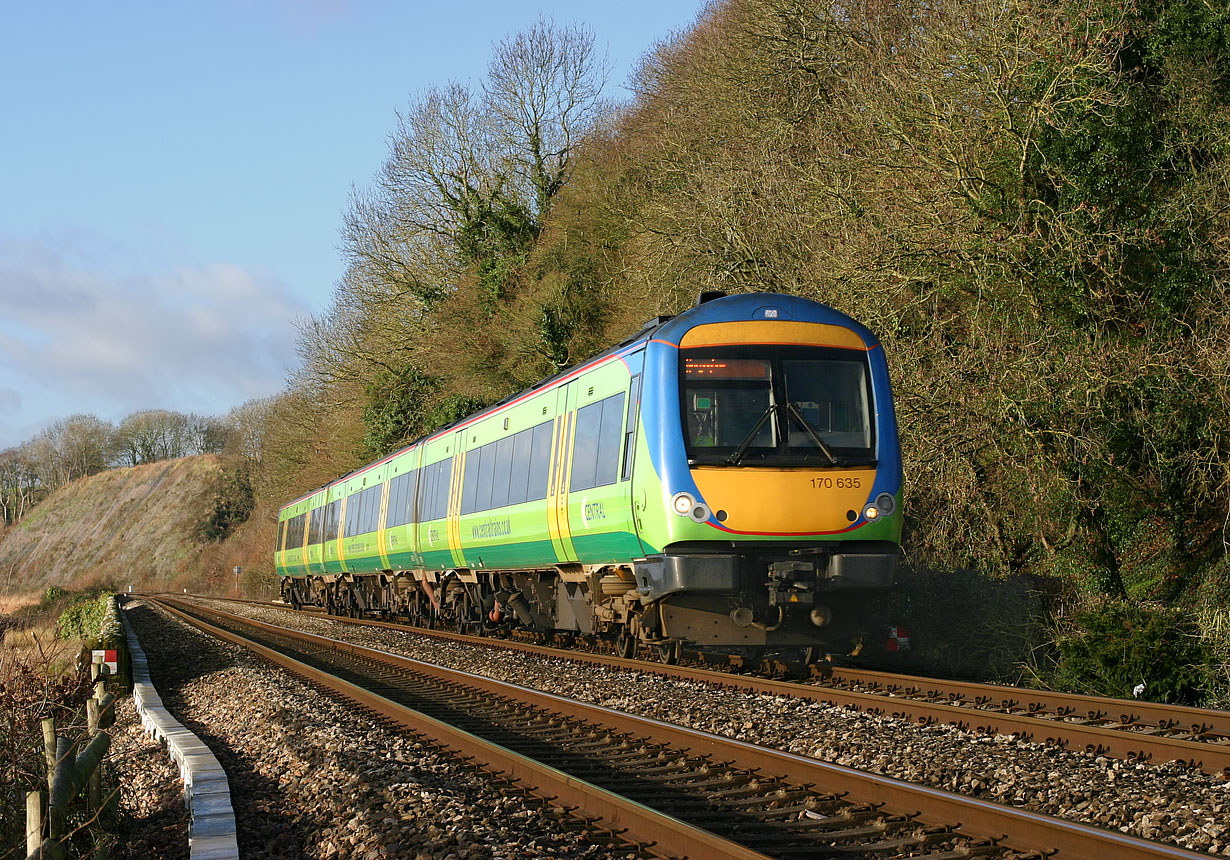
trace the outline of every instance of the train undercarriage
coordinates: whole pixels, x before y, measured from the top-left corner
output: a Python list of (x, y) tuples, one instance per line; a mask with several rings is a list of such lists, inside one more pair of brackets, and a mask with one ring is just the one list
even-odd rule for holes
[(316, 606), (333, 615), (399, 620), (423, 627), (445, 626), (475, 635), (529, 634), (545, 641), (558, 636), (606, 642), (618, 655), (632, 657), (642, 646), (666, 662), (675, 662), (684, 643), (763, 654), (765, 648), (799, 648), (815, 655), (857, 653), (867, 638), (870, 600), (892, 584), (896, 561), (895, 547), (859, 546), (837, 553), (799, 550), (786, 554), (700, 552), (688, 549), (619, 565), (565, 564), (542, 570), (385, 571), (378, 573), (346, 573), (282, 578), (282, 599), (293, 607)]

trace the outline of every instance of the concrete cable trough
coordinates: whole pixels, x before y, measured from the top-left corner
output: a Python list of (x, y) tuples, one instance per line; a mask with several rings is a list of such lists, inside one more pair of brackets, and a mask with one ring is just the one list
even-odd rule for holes
[(191, 860), (238, 860), (238, 851), (235, 820), (227, 775), (209, 748), (170, 714), (150, 679), (147, 659), (133, 630), (121, 613), (132, 662), (133, 699), (146, 733), (164, 743), (172, 760), (178, 765), (183, 782), (185, 803), (190, 814), (188, 839)]

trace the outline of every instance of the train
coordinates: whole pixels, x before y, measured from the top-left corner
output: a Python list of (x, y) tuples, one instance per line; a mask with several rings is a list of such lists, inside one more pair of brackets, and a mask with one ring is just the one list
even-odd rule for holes
[(773, 293), (701, 294), (695, 306), (673, 317), (656, 317), (626, 341), (290, 502), (279, 511), (275, 556), (283, 600), (293, 606), (320, 606), (332, 614), (406, 619), (408, 623), (500, 635), (518, 632), (601, 642), (629, 658), (645, 651), (671, 663), (684, 645), (728, 649), (804, 648), (811, 656), (855, 649), (868, 632), (868, 606), (894, 585), (902, 528), (902, 465), (885, 350), (869, 329), (834, 308), (798, 297)]

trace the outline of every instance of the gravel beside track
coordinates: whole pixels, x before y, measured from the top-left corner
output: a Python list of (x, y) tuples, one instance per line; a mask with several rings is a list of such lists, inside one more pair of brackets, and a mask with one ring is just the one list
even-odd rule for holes
[(543, 804), (490, 781), (490, 777), (451, 758), (409, 734), (359, 714), (349, 706), (266, 664), (243, 648), (212, 640), (141, 602), (129, 601), (125, 608), (149, 658), (151, 677), (169, 710), (215, 752), (230, 780), (241, 854), (244, 858), (304, 858), (372, 860), (389, 856), (414, 860), (495, 860), (519, 858), (641, 857), (638, 851), (608, 844)]
[(117, 842), (111, 855), (116, 860), (146, 860), (153, 857), (162, 860), (184, 860), (188, 858), (188, 816), (179, 772), (161, 743), (146, 734), (131, 697), (125, 697), (116, 703), (116, 722), (110, 731), (113, 742), (106, 762), (111, 774), (107, 783), (120, 786), (118, 811), (116, 825)]
[(219, 601), (210, 603), (226, 611), (594, 703), (959, 793), (1089, 823), (1215, 855), (1230, 856), (1230, 781), (1172, 763), (1154, 764), (1126, 761), (999, 735), (987, 736), (944, 725), (922, 726), (888, 716), (879, 716), (785, 697), (742, 692), (631, 671), (616, 671), (508, 651), (481, 649), (383, 628), (366, 628), (290, 611)]

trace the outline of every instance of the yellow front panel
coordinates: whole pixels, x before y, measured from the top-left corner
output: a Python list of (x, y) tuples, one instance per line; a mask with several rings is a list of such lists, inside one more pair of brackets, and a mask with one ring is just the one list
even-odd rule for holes
[(850, 348), (866, 350), (867, 346), (855, 332), (845, 327), (827, 324), (783, 321), (738, 321), (732, 322), (704, 324), (694, 327), (684, 334), (680, 342), (681, 348), (689, 348), (733, 344), (796, 344)]
[(738, 532), (757, 534), (805, 534), (839, 532), (854, 524), (847, 514), (848, 510), (860, 514), (875, 479), (875, 469), (829, 470), (710, 467), (694, 467), (691, 473), (704, 502), (715, 512), (725, 511), (728, 517), (721, 525)]

